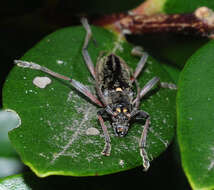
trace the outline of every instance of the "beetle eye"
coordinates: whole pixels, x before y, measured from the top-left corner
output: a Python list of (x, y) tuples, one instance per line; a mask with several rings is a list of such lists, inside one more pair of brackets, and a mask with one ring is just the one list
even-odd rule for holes
[(123, 112), (129, 119), (131, 115), (129, 114), (131, 113), (129, 113), (127, 108), (123, 108)]
[(125, 113), (127, 113), (128, 109), (127, 111), (127, 108), (124, 108), (123, 111)]
[(121, 114), (121, 109), (122, 108), (118, 107), (114, 110), (113, 114), (114, 112), (114, 116), (117, 116), (120, 112)]
[(119, 114), (121, 111), (121, 110), (118, 106), (118, 108), (116, 108), (116, 110)]

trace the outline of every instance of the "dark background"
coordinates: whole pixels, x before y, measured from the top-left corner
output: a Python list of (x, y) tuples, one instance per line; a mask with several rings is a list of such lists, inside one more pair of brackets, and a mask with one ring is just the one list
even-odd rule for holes
[[(142, 1), (136, 0), (129, 1), (119, 0), (110, 0), (106, 1), (94, 0), (67, 0), (63, 1), (57, 0), (39, 0), (35, 1), (23, 0), (9, 0), (1, 2), (0, 11), (0, 102), (0, 109), (2, 106), (2, 87), (8, 73), (13, 66), (13, 60), (18, 59), (28, 50), (32, 47), (45, 36), (58, 29), (64, 27), (79, 24), (80, 16), (85, 15), (91, 20), (104, 14), (108, 14), (114, 12), (125, 11), (137, 6)], [(101, 177), (73, 177), (53, 176), (41, 180), (37, 179), (35, 183), (44, 187), (44, 189), (62, 189), (67, 186), (81, 189), (128, 189), (132, 188), (147, 189), (164, 189), (185, 190), (190, 188), (180, 166), (178, 149), (175, 142), (162, 155), (152, 162), (152, 166), (148, 172), (144, 173), (141, 167), (128, 171)], [(159, 35), (136, 36), (129, 36), (128, 40), (139, 45), (143, 45), (146, 50), (155, 57), (164, 62), (169, 63), (180, 69), (182, 68), (187, 58), (199, 47), (204, 44), (207, 40), (196, 37), (191, 37), (179, 35), (168, 35), (163, 34)], [(191, 48), (180, 57), (179, 50), (174, 49), (174, 53), (175, 57), (165, 56), (165, 50), (170, 49), (176, 45), (183, 45), (188, 41), (192, 42), (187, 44)], [(26, 182), (33, 185), (30, 177), (26, 173)], [(28, 170), (26, 167), (24, 170)]]

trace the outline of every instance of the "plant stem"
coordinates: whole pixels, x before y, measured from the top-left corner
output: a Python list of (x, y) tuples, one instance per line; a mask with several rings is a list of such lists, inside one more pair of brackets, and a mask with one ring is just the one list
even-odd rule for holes
[(139, 14), (134, 11), (131, 11), (126, 14), (125, 13), (117, 14), (106, 16), (97, 22), (98, 25), (102, 25), (117, 31), (117, 32), (127, 34), (136, 34), (161, 33), (170, 32), (186, 34), (193, 35), (197, 35), (210, 38), (214, 38), (214, 12), (210, 9), (206, 7), (201, 7), (197, 9), (196, 8), (195, 12), (187, 14), (170, 14), (172, 15), (163, 14), (149, 15)]

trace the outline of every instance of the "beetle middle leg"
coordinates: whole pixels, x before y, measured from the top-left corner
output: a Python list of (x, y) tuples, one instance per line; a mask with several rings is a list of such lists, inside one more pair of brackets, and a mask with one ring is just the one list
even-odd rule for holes
[(148, 129), (150, 125), (150, 119), (149, 116), (146, 120), (146, 123), (145, 123), (143, 131), (141, 137), (139, 144), (140, 152), (141, 158), (142, 156), (144, 171), (147, 171), (150, 166), (150, 164), (149, 160), (148, 155), (145, 149), (146, 147), (146, 141)]

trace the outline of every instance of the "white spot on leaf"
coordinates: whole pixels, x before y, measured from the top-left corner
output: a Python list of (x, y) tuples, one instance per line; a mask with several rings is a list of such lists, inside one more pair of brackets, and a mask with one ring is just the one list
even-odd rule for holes
[(51, 79), (47, 77), (35, 77), (33, 81), (33, 84), (40, 88), (44, 88), (49, 84), (51, 83)]
[(211, 161), (210, 165), (208, 167), (209, 172), (214, 166), (214, 161)]
[(64, 63), (62, 62), (64, 61), (60, 60), (55, 61), (58, 63), (56, 64), (60, 64), (60, 65)]
[(86, 132), (87, 135), (99, 135), (100, 134), (99, 130), (93, 127), (91, 127), (87, 129)]
[(119, 163), (120, 166), (124, 167), (124, 160), (120, 160)]

